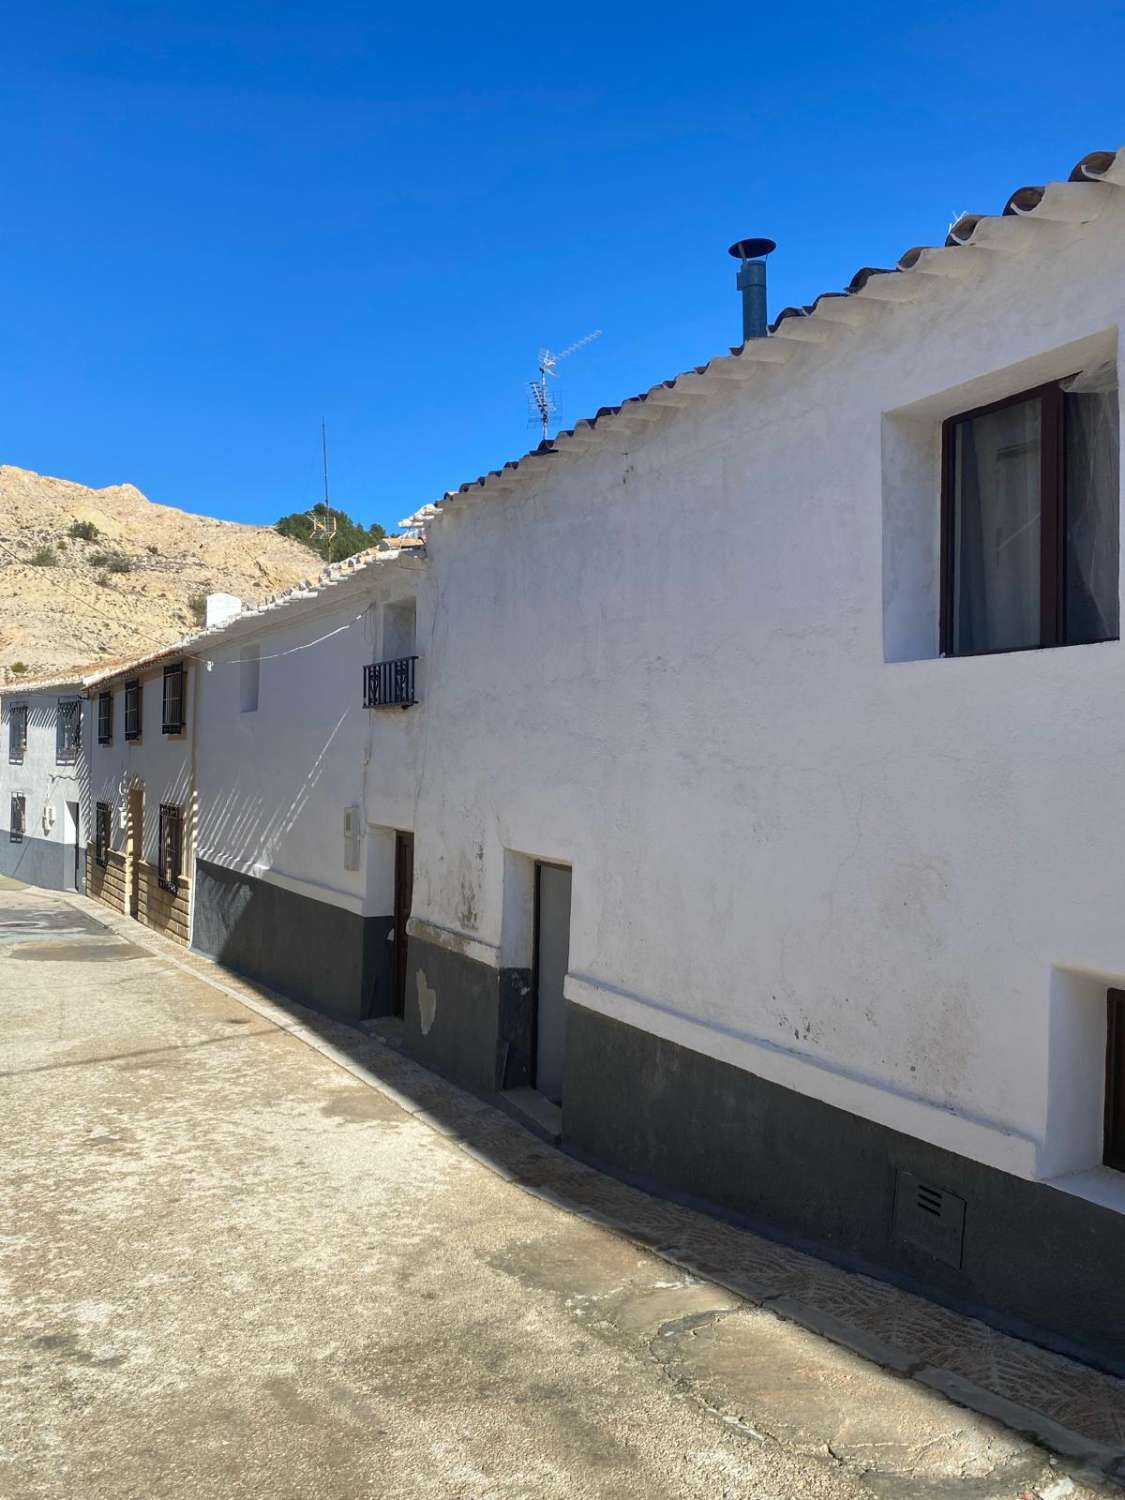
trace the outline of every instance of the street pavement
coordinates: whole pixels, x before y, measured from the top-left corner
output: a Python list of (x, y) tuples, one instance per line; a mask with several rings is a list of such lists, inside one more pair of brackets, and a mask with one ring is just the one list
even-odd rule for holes
[[(1009, 1360), (1073, 1384), (1082, 1421), (1057, 1427), (1062, 1457), (940, 1393), (932, 1354), (903, 1364), (841, 1315), (843, 1305), (888, 1309), (895, 1292), (628, 1188), (573, 1160), (372, 1038), (289, 1007), (95, 903), (0, 881), (0, 1496), (7, 1500), (396, 1500), (422, 1496), (477, 1500), (687, 1500), (850, 1500), (874, 1496), (921, 1500), (1059, 1500), (1107, 1494), (1091, 1464), (1111, 1465), (1121, 1384), (1007, 1339)], [(907, 1298), (895, 1327), (928, 1330), (952, 1316)], [(997, 1356), (1000, 1339), (965, 1319), (944, 1335)]]

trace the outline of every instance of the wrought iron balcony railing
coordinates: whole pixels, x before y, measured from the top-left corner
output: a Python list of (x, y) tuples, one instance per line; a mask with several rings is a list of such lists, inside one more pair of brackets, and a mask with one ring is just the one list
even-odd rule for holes
[(415, 688), (417, 655), (370, 664), (364, 667), (364, 707), (369, 708), (396, 706), (406, 708), (417, 703)]

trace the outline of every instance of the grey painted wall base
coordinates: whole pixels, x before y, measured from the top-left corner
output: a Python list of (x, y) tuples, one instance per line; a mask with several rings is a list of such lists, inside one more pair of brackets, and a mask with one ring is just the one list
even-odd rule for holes
[(393, 1012), (393, 917), (365, 917), (207, 861), (197, 860), (192, 946), (235, 971), (259, 981), (302, 1004), (340, 1020), (354, 1022)]
[[(851, 1267), (890, 1279), (1009, 1331), (1125, 1375), (1125, 1216), (1047, 1186), (1023, 1180), (915, 1139), (573, 1004), (568, 1021), (563, 1123), (564, 1143), (595, 1163), (694, 1203), (730, 1211), (742, 1222)], [(902, 1172), (964, 1200), (964, 1230), (959, 1269), (895, 1236), (895, 1193)]]
[(527, 1083), (530, 1069), (531, 974), (528, 970), (509, 968), (496, 969), (442, 946), (412, 937), (409, 942), (404, 1045), (416, 1059), (466, 1088), (485, 1095)]
[[(10, 842), (8, 830), (0, 830), (0, 873), (34, 885), (57, 890), (75, 890), (74, 846), (25, 834), (21, 842)], [(77, 890), (85, 891), (85, 852), (79, 851)]]

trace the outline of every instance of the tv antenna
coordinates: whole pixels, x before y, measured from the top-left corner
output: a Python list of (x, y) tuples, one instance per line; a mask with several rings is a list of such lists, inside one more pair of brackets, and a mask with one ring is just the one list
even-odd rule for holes
[(595, 330), (557, 354), (545, 348), (540, 350), (538, 361), (538, 377), (529, 383), (529, 420), (532, 425), (540, 425), (544, 441), (548, 438), (552, 418), (557, 414), (558, 406), (549, 383), (549, 377), (556, 377), (558, 363), (601, 336), (602, 330)]
[(325, 421), (322, 417), (322, 451), (324, 490), (323, 515), (318, 515), (315, 505), (308, 513), (312, 528), (311, 536), (314, 543), (319, 533), (324, 533), (326, 540), (326, 562), (331, 563), (331, 545), (337, 531), (337, 521), (331, 510), (329, 496), (326, 426)]

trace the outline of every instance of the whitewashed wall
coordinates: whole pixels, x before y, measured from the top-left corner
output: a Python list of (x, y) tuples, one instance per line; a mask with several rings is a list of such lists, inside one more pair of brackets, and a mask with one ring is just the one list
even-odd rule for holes
[[(428, 609), (423, 564), (413, 561), (380, 563), (312, 599), (234, 622), (219, 639), (200, 643), (199, 651), (212, 663), (200, 676), (200, 732), (197, 754), (200, 807), (198, 857), (367, 916), (391, 911), (394, 843), (387, 829), (412, 829), (421, 724), (425, 711), (425, 660), (418, 665), (422, 704), (409, 710), (368, 711), (363, 705), (363, 666), (382, 657), (385, 604), (420, 594), (420, 611)], [(260, 648), (258, 709), (242, 711), (239, 656), (247, 644)], [(347, 869), (344, 827), (348, 807), (360, 809), (362, 829), (357, 869)]]
[[(56, 871), (52, 884), (69, 885), (71, 872), (63, 848), (73, 843), (74, 831), (68, 822), (67, 803), (79, 803), (80, 839), (85, 839), (90, 824), (86, 770), (84, 757), (90, 734), (89, 706), (82, 704), (82, 749), (75, 765), (58, 765), (56, 732), (58, 700), (82, 698), (81, 686), (54, 685), (43, 690), (27, 692), (13, 686), (5, 690), (0, 705), (0, 838), (4, 867), (34, 883)], [(27, 744), (22, 763), (9, 762), (9, 727), (11, 706), (25, 703), (29, 707)], [(26, 797), (25, 859), (25, 848), (9, 845), (11, 796), (21, 793)], [(37, 846), (50, 845), (49, 852)]]
[(1125, 646), (1117, 643), (968, 659), (937, 660), (938, 429), (942, 417), (1115, 355), (1125, 307), (1125, 193), (1109, 187), (1096, 225), (1013, 224), (1010, 249), (963, 249), (967, 279), (901, 278), (902, 303), (850, 298), (835, 332), (744, 381), (716, 381), (648, 426), (607, 423), (586, 453), (525, 464), (508, 493), (458, 497), (431, 528), (429, 547), (440, 599), (433, 630), (417, 827), (415, 919), (465, 936), (475, 957), (520, 961), (502, 927), (506, 850), (574, 864), (569, 995), (573, 1000), (889, 1125), (1025, 1176), (1053, 1177), (1099, 1161), (1105, 983), (1125, 976), (1125, 846), (1118, 816), (1125, 783)]
[[(181, 735), (162, 734), (163, 661), (156, 667), (138, 672), (142, 683), (142, 734), (139, 740), (126, 741), (124, 729), (124, 683), (133, 677), (132, 673), (91, 688), (90, 731), (86, 741), (91, 762), (92, 802), (106, 801), (111, 809), (111, 848), (124, 853), (126, 845), (126, 820), (129, 790), (142, 786), (144, 793), (142, 860), (156, 868), (159, 861), (159, 807), (163, 803), (181, 807), (184, 819), (183, 874), (190, 874), (190, 814), (193, 717), (196, 701), (193, 680), (198, 664), (186, 656), (185, 727)], [(97, 744), (97, 714), (99, 693), (111, 689), (113, 694), (113, 739), (110, 745)]]

